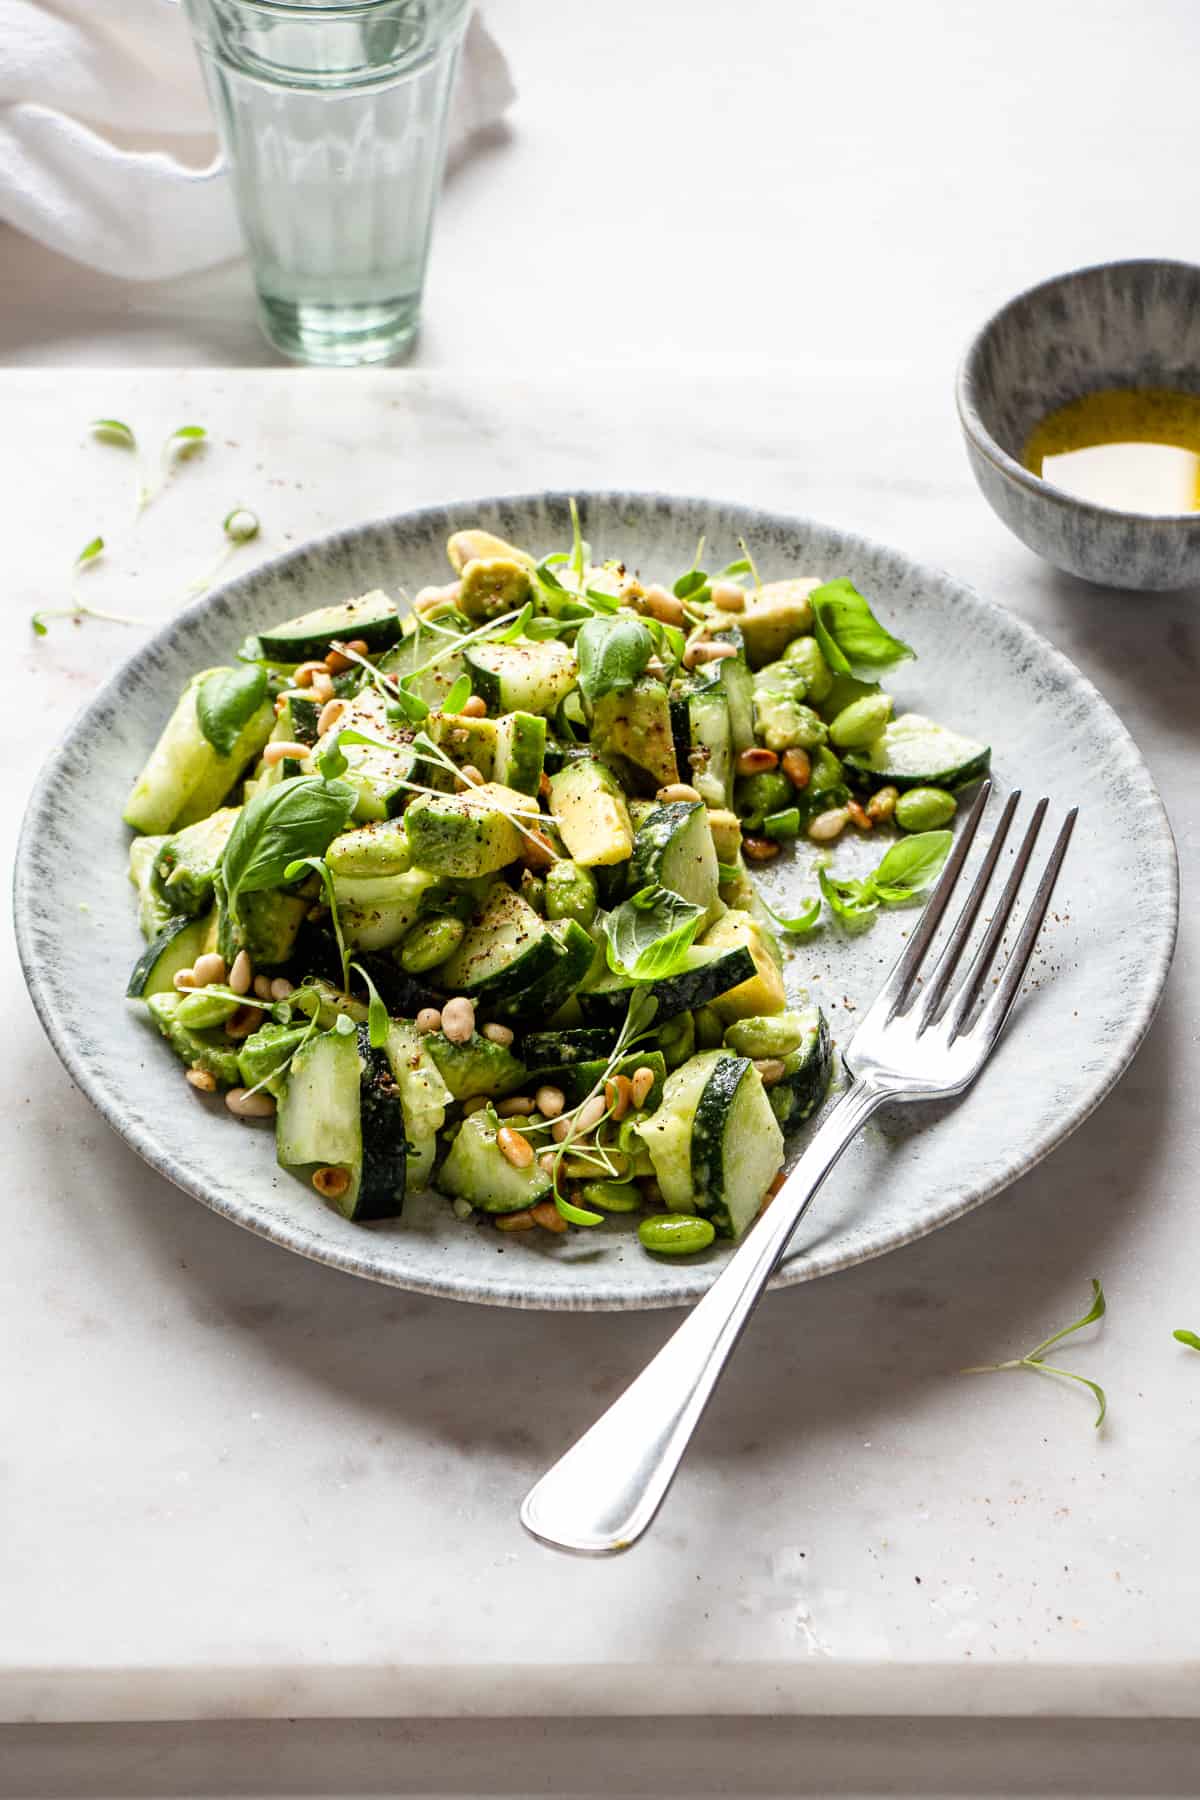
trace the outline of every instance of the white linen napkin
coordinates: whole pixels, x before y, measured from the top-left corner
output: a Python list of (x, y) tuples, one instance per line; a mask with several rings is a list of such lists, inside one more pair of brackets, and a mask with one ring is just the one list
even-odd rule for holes
[[(127, 280), (151, 280), (180, 276), (239, 255), (241, 245), (228, 176), (222, 171), (213, 125), (185, 14), (174, 0), (0, 0), (0, 219), (78, 262)], [(498, 120), (516, 96), (504, 53), (476, 15), (468, 27), (450, 118), (450, 152), (456, 155), (480, 129)]]

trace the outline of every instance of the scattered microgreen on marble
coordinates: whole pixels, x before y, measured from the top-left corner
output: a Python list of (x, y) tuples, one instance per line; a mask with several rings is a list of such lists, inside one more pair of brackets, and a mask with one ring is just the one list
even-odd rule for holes
[[(1077, 1382), (1090, 1390), (1099, 1404), (1094, 1424), (1097, 1430), (1103, 1424), (1107, 1411), (1107, 1399), (1104, 1389), (1097, 1383), (1077, 1373), (1047, 1363), (1044, 1356), (1055, 1345), (1067, 1337), (1102, 1318), (1106, 1311), (1106, 1301), (1100, 1280), (1092, 1278), (1093, 1297), (1091, 1306), (1083, 1316), (1046, 1338), (1024, 1356), (997, 1363), (972, 1366), (961, 1370), (962, 1375), (1028, 1369), (1036, 1373), (1055, 1376)], [(1182, 1339), (1200, 1350), (1200, 1342), (1187, 1333)]]

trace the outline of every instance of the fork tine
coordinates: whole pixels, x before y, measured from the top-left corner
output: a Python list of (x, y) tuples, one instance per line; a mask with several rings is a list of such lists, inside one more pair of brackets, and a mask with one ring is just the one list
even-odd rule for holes
[(990, 883), (1020, 798), (1020, 790), (1014, 790), (1008, 798), (974, 882), (960, 910), (951, 933), (909, 1014), (919, 1033), (927, 1028), (934, 1016), (962, 956)]
[(902, 953), (887, 978), (867, 1016), (886, 1023), (895, 1015), (907, 997), (913, 981), (944, 912), (974, 838), (991, 790), (991, 780), (985, 780), (952, 848), (940, 876)]
[(1035, 845), (1049, 801), (1044, 796), (1038, 802), (1015, 858), (1014, 864), (983, 939), (970, 963), (965, 977), (942, 1022), (948, 1029), (950, 1044), (960, 1034), (991, 966), (1004, 933), (1009, 923), (1023, 878)]
[(986, 1003), (972, 1032), (981, 1030), (989, 1048), (999, 1035), (1016, 1000), (1033, 954), (1037, 938), (1047, 913), (1078, 814), (1078, 808), (1071, 808), (1063, 823), (1015, 944), (1007, 961), (997, 989)]

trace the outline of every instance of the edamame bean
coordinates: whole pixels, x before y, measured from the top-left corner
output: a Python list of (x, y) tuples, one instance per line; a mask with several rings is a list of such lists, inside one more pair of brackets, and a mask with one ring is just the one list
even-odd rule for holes
[(901, 794), (895, 804), (894, 817), (897, 824), (907, 831), (920, 832), (945, 826), (956, 813), (957, 803), (953, 795), (946, 791), (935, 787), (918, 787)]
[(715, 1229), (710, 1221), (702, 1217), (686, 1214), (668, 1212), (654, 1215), (640, 1222), (638, 1229), (639, 1239), (645, 1249), (661, 1255), (688, 1255), (708, 1248), (715, 1239)]
[(853, 702), (838, 713), (829, 726), (830, 738), (837, 747), (843, 749), (866, 748), (880, 735), (892, 716), (894, 703), (885, 693), (866, 696)]
[(188, 994), (182, 999), (176, 1011), (176, 1019), (179, 1024), (193, 1030), (199, 1030), (222, 1024), (236, 1012), (241, 1004), (239, 1000), (217, 995), (210, 995), (201, 989)]
[(568, 859), (561, 859), (547, 871), (545, 878), (545, 895), (546, 917), (551, 920), (569, 918), (573, 919), (586, 929), (593, 923), (598, 905), (596, 882), (590, 870)]
[(441, 964), (456, 950), (465, 935), (466, 929), (464, 922), (449, 915), (437, 915), (420, 921), (412, 927), (400, 946), (399, 959), (405, 971), (415, 974), (426, 972)]
[(584, 1206), (597, 1208), (603, 1211), (628, 1213), (639, 1209), (641, 1202), (641, 1191), (632, 1183), (620, 1183), (602, 1180), (586, 1183), (582, 1189), (582, 1202)]
[(735, 784), (735, 811), (743, 823), (755, 830), (766, 816), (787, 808), (793, 799), (794, 791), (788, 778), (777, 769), (757, 773), (748, 777), (739, 778)]
[(820, 648), (813, 636), (802, 636), (793, 640), (784, 651), (782, 660), (800, 674), (804, 678), (807, 699), (819, 706), (832, 690), (834, 677)]

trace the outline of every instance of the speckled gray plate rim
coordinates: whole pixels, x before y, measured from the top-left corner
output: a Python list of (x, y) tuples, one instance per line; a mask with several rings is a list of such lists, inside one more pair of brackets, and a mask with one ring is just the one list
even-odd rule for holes
[[(1030, 983), (993, 1061), (968, 1097), (950, 1106), (885, 1112), (861, 1135), (834, 1172), (775, 1280), (785, 1286), (835, 1271), (912, 1241), (995, 1195), (1042, 1159), (1092, 1112), (1128, 1065), (1154, 1016), (1171, 962), (1178, 914), (1178, 876), (1171, 830), (1147, 769), (1122, 722), (1081, 673), (1022, 621), (938, 571), (847, 531), (740, 505), (646, 493), (579, 493), (585, 528), (597, 549), (661, 574), (689, 566), (701, 532), (718, 567), (746, 536), (768, 578), (799, 572), (849, 576), (873, 597), (883, 617), (921, 652), (888, 682), (901, 704), (993, 742), (996, 788), (1050, 794), (1053, 809), (1079, 803), (1080, 821)], [(122, 992), (140, 943), (126, 868), (128, 834), (119, 816), (130, 783), (190, 672), (230, 658), (243, 634), (273, 620), (376, 586), (415, 588), (445, 577), (444, 538), (471, 522), (541, 548), (562, 542), (568, 529), (566, 495), (544, 494), (461, 502), (364, 524), (294, 549), (191, 605), (138, 650), (92, 698), (40, 774), (27, 809), (15, 865), (15, 917), (20, 958), (39, 1018), (70, 1075), (112, 1127), (157, 1171), (218, 1213), (286, 1248), (350, 1273), (424, 1293), (510, 1307), (607, 1311), (684, 1304), (704, 1293), (722, 1266), (728, 1246), (673, 1265), (644, 1254), (626, 1221), (559, 1238), (540, 1232), (507, 1237), (458, 1219), (437, 1195), (414, 1196), (402, 1220), (356, 1228), (275, 1165), (271, 1130), (236, 1124), (221, 1105), (186, 1088), (177, 1061)], [(843, 1043), (895, 956), (912, 913), (892, 912), (855, 939), (824, 931), (789, 957), (788, 986), (822, 1000)], [(804, 871), (771, 865), (763, 880), (774, 902), (786, 906)], [(839, 846), (839, 861), (851, 872), (872, 864), (880, 848), (858, 837)], [(73, 871), (88, 867), (86, 913)]]

